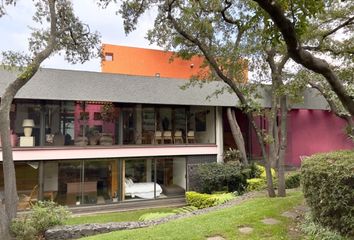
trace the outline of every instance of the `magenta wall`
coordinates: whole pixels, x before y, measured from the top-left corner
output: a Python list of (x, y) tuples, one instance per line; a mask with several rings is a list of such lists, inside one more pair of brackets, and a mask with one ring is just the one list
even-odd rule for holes
[[(88, 112), (89, 115), (86, 123), (88, 127), (101, 126), (102, 126), (102, 132), (105, 133), (110, 133), (114, 136), (115, 127), (114, 123), (110, 122), (106, 122), (101, 120), (95, 120), (94, 118), (94, 114), (95, 112), (99, 112), (100, 114), (103, 104), (89, 103), (87, 103), (85, 107), (85, 112)], [(75, 106), (75, 118), (74, 125), (75, 133), (75, 137), (79, 136), (80, 132), (80, 125), (84, 125), (84, 121), (80, 119), (80, 113), (84, 111), (83, 110), (79, 102)]]
[(299, 156), (305, 155), (309, 155), (320, 152), (325, 152), (342, 149), (352, 149), (354, 145), (351, 140), (348, 139), (344, 132), (346, 124), (345, 121), (337, 117), (329, 111), (319, 110), (305, 110), (291, 110), (289, 114), (288, 143), (286, 164), (289, 165), (300, 166), (301, 162)]

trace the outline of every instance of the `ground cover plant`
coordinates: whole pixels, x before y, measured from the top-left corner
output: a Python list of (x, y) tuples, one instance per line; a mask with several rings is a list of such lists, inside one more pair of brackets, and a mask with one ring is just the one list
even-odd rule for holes
[(91, 215), (78, 216), (74, 216), (70, 218), (66, 221), (65, 222), (66, 225), (73, 225), (89, 223), (99, 223), (118, 222), (139, 221), (139, 219), (142, 215), (152, 213), (173, 213), (173, 211), (177, 209), (175, 208), (155, 208), (151, 209), (147, 209), (130, 211), (121, 212), (107, 213)]
[[(282, 212), (286, 211), (303, 202), (303, 197), (301, 191), (294, 191), (284, 198), (276, 198), (258, 197), (246, 201), (242, 204), (204, 214), (183, 219), (176, 220), (153, 227), (126, 231), (120, 231), (84, 238), (86, 240), (94, 240), (98, 239), (102, 240), (119, 239), (176, 239), (174, 240), (183, 239), (206, 239), (206, 237), (219, 235), (227, 239), (288, 239), (287, 227), (292, 220), (288, 218), (281, 216)], [(267, 217), (271, 217), (280, 220), (279, 224), (271, 225), (265, 225), (260, 221)], [(249, 226), (255, 229), (251, 234), (243, 234), (238, 231), (239, 226)]]

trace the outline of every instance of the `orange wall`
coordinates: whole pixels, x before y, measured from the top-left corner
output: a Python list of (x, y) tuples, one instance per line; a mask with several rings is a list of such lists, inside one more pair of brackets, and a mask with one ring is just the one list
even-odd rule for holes
[[(203, 58), (198, 56), (192, 57), (192, 60), (183, 60), (179, 58), (175, 58), (171, 63), (170, 59), (173, 53), (159, 50), (146, 49), (104, 44), (103, 47), (103, 54), (108, 53), (113, 53), (113, 61), (102, 61), (102, 72), (126, 74), (130, 75), (153, 76), (157, 73), (159, 73), (160, 77), (188, 79), (193, 75), (199, 74), (201, 64), (203, 63)], [(190, 67), (192, 63), (194, 67)]]
[[(162, 77), (171, 78), (190, 79), (191, 75), (196, 75), (208, 71), (208, 68), (204, 69), (200, 68), (203, 63), (204, 57), (199, 56), (195, 56), (188, 60), (183, 60), (180, 58), (175, 57), (172, 61), (170, 60), (174, 52), (167, 51), (139, 48), (106, 44), (103, 44), (103, 56), (108, 53), (113, 55), (113, 61), (107, 61), (103, 60), (101, 66), (102, 72), (146, 76), (156, 76), (157, 72)], [(247, 68), (244, 73), (245, 73), (246, 82), (248, 73)]]

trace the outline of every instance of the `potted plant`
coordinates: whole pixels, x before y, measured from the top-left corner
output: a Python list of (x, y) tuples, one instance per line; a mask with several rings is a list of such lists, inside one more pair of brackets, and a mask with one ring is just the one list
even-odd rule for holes
[(90, 145), (98, 145), (99, 141), (101, 136), (99, 132), (95, 127), (92, 127), (88, 129), (88, 133), (87, 134), (88, 140)]

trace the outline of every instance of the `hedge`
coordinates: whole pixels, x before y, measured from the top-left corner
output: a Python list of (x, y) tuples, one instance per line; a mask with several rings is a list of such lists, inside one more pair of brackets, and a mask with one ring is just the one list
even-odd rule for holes
[(226, 202), (236, 197), (232, 193), (214, 194), (204, 194), (191, 191), (186, 193), (186, 201), (188, 205), (195, 207), (199, 209), (206, 208), (218, 205)]
[(354, 236), (354, 151), (337, 151), (337, 152), (318, 154), (309, 157), (302, 163), (301, 172), (301, 182), (302, 180), (304, 194), (306, 201), (310, 208), (313, 219), (324, 227), (328, 227), (339, 232), (344, 235)]
[(202, 193), (211, 193), (220, 191), (235, 192), (242, 193), (245, 191), (247, 184), (246, 180), (249, 175), (251, 170), (243, 167), (240, 165), (232, 162), (225, 164), (214, 163), (206, 164), (201, 164), (197, 166), (195, 173), (195, 178), (199, 181), (195, 190)]

